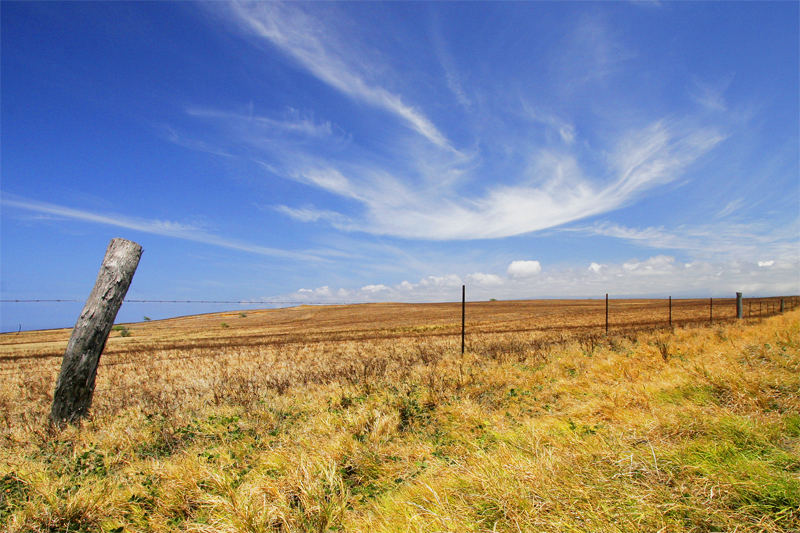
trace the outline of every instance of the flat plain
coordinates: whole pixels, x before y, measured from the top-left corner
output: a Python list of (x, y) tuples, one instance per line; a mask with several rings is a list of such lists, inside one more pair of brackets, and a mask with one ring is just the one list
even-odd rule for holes
[[(604, 300), (467, 302), (466, 354), (460, 352), (461, 304), (368, 304), (218, 313), (120, 325), (110, 336), (99, 366), (91, 419), (58, 433), (45, 424), (53, 388), (70, 329), (0, 334), (0, 441), (0, 524), (10, 531), (791, 531), (800, 528), (800, 311), (736, 320), (734, 299), (714, 300), (712, 325), (707, 299), (673, 301), (671, 330), (667, 300), (611, 300), (606, 337)], [(777, 299), (761, 301), (762, 314), (777, 310)]]

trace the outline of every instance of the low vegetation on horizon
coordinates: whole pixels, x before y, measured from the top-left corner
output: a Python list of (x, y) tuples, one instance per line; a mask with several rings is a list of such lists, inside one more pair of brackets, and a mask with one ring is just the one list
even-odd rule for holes
[(675, 331), (653, 328), (667, 319), (663, 302), (632, 301), (612, 307), (612, 335), (602, 336), (601, 302), (490, 302), (469, 305), (467, 352), (460, 354), (460, 303), (411, 306), (391, 304), (235, 312), (130, 324), (112, 333), (100, 364), (91, 420), (57, 433), (46, 426), (53, 387), (69, 330), (0, 335), (0, 529), (11, 532), (189, 532), (388, 531), (785, 532), (800, 530), (800, 310), (768, 318), (705, 325), (708, 310), (700, 300), (674, 310)]

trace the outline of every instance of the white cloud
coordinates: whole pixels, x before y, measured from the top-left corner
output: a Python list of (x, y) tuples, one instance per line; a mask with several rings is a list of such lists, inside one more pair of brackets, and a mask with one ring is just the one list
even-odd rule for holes
[(600, 222), (588, 227), (565, 228), (560, 231), (571, 231), (611, 237), (632, 241), (639, 245), (653, 248), (683, 250), (696, 257), (720, 261), (726, 259), (739, 260), (767, 253), (791, 261), (800, 257), (800, 237), (798, 237), (797, 224), (791, 224), (776, 228), (760, 221), (752, 221), (747, 224), (720, 223), (695, 226), (679, 226), (669, 230), (663, 227), (631, 228), (608, 222)]
[(267, 256), (299, 260), (322, 260), (318, 256), (306, 253), (283, 250), (225, 238), (208, 232), (193, 226), (177, 222), (154, 219), (146, 219), (131, 217), (114, 213), (103, 214), (42, 202), (4, 196), (1, 201), (3, 205), (75, 220), (124, 228), (136, 231), (190, 241)]
[(523, 101), (522, 106), (529, 119), (535, 122), (543, 124), (548, 127), (553, 131), (557, 132), (563, 142), (569, 145), (574, 142), (576, 134), (574, 125), (559, 117), (551, 113), (536, 109), (526, 102)]
[[(254, 122), (248, 116), (227, 114), (198, 117), (223, 121), (234, 143), (258, 146), (259, 152), (247, 156), (262, 163), (269, 171), (357, 203), (348, 202), (341, 213), (287, 205), (276, 206), (279, 211), (300, 221), (329, 224), (340, 230), (424, 240), (461, 240), (502, 238), (542, 230), (619, 209), (633, 202), (653, 188), (677, 180), (691, 164), (719, 144), (726, 137), (713, 127), (703, 127), (686, 120), (657, 120), (642, 128), (619, 129), (612, 135), (604, 134), (601, 147), (576, 142), (576, 127), (567, 119), (547, 109), (535, 109), (521, 101), (529, 130), (531, 121), (544, 124), (562, 141), (556, 148), (531, 145), (525, 133), (481, 139), (484, 123), (465, 132), (476, 137), (473, 152), (441, 150), (415, 135), (399, 136), (381, 141), (387, 152), (376, 153), (355, 143), (346, 150), (331, 152), (322, 141), (311, 144), (280, 142), (263, 144), (242, 123)], [(391, 71), (390, 66), (372, 67), (369, 60), (362, 64), (357, 35), (349, 41), (340, 37), (332, 23), (311, 17), (298, 5), (263, 3), (221, 7), (241, 26), (272, 43), (321, 80), (352, 97), (393, 112), (438, 147), (450, 145), (427, 118), (378, 85), (372, 70)], [(579, 27), (589, 29), (587, 34), (576, 33), (581, 49), (595, 58), (602, 71), (616, 63), (618, 50), (602, 23), (588, 18)], [(327, 122), (310, 121), (301, 115), (288, 121), (299, 129), (326, 130)], [(503, 123), (503, 117), (481, 115), (481, 121)], [(275, 119), (266, 118), (264, 122), (273, 128)], [(480, 114), (473, 113), (463, 118), (470, 119)]]
[(472, 283), (480, 285), (489, 286), (498, 286), (503, 284), (503, 280), (500, 276), (493, 274), (489, 274), (477, 272), (466, 276), (467, 283)]
[(635, 57), (635, 51), (617, 39), (612, 30), (602, 16), (589, 14), (587, 11), (577, 22), (571, 32), (567, 33), (557, 48), (558, 52), (551, 60), (552, 77), (556, 79), (561, 90), (568, 92), (578, 89), (589, 83), (606, 78), (618, 70), (627, 61)]
[(456, 287), (462, 285), (462, 280), (458, 275), (453, 274), (442, 276), (427, 276), (420, 281), (420, 285), (424, 287)]
[(598, 181), (587, 176), (573, 156), (541, 150), (534, 159), (534, 166), (515, 184), (498, 184), (488, 189), (483, 197), (468, 198), (447, 189), (410, 188), (398, 177), (387, 172), (351, 164), (348, 171), (341, 171), (330, 164), (301, 172), (300, 179), (338, 195), (362, 202), (367, 211), (363, 220), (354, 220), (350, 228), (370, 233), (431, 240), (498, 238), (521, 234), (556, 226), (622, 207), (650, 188), (674, 180), (685, 167), (723, 138), (713, 131), (694, 131), (678, 132), (661, 121), (626, 138), (616, 149), (612, 158), (612, 168), (617, 178), (605, 185), (598, 185)]
[(347, 218), (343, 215), (333, 211), (316, 209), (312, 207), (294, 208), (283, 205), (279, 205), (274, 207), (276, 211), (302, 222), (308, 222), (327, 221), (331, 223), (336, 227), (345, 228), (350, 224)]
[(439, 27), (435, 26), (431, 33), (433, 49), (445, 75), (446, 82), (448, 87), (456, 98), (459, 104), (466, 108), (471, 108), (473, 104), (471, 100), (467, 95), (458, 72), (455, 65), (455, 61), (446, 44)]
[(363, 292), (373, 294), (371, 293), (376, 293), (390, 290), (386, 285), (380, 284), (372, 284), (364, 286), (359, 289)]
[(209, 108), (191, 107), (186, 111), (189, 116), (207, 119), (214, 119), (235, 122), (241, 126), (247, 126), (254, 132), (265, 134), (273, 133), (282, 135), (289, 134), (297, 134), (305, 136), (326, 138), (333, 135), (333, 125), (328, 121), (316, 122), (311, 114), (304, 115), (297, 110), (289, 108), (284, 117), (277, 118), (255, 115), (251, 112), (247, 114), (223, 111)]
[(677, 134), (674, 126), (670, 126), (664, 121), (657, 121), (641, 131), (629, 136), (620, 143), (610, 159), (617, 172), (618, 178), (614, 185), (603, 192), (614, 197), (626, 198), (638, 191), (672, 181), (691, 163), (723, 140), (724, 136), (712, 129), (689, 129)]
[(650, 258), (644, 261), (633, 260), (626, 262), (622, 265), (623, 270), (640, 275), (650, 275), (673, 271), (675, 266), (675, 258), (670, 256), (661, 255)]
[(449, 142), (429, 119), (417, 109), (407, 104), (397, 95), (367, 80), (370, 76), (367, 71), (366, 58), (362, 56), (350, 57), (351, 52), (346, 45), (348, 38), (339, 38), (334, 30), (306, 13), (299, 6), (276, 3), (225, 4), (229, 14), (248, 31), (270, 42), (291, 57), (316, 77), (332, 87), (353, 98), (389, 111), (409, 124), (413, 129), (433, 143), (441, 147), (450, 148)]
[(598, 273), (606, 266), (595, 262), (593, 262), (589, 265), (588, 270), (595, 273)]
[[(358, 219), (330, 213), (314, 213), (307, 208), (279, 207), (280, 211), (296, 218), (329, 222), (339, 229), (430, 240), (500, 238), (548, 228), (622, 207), (650, 188), (675, 179), (685, 167), (723, 138), (711, 130), (678, 130), (662, 121), (643, 130), (626, 136), (612, 153), (610, 170), (616, 172), (616, 178), (603, 186), (586, 174), (572, 155), (541, 150), (532, 158), (533, 163), (515, 184), (498, 184), (489, 188), (483, 197), (473, 198), (462, 196), (433, 176), (423, 175), (422, 187), (411, 187), (400, 177), (389, 171), (356, 163), (341, 163), (341, 170), (336, 163), (320, 160), (308, 154), (292, 154), (291, 164), (306, 167), (288, 172), (288, 177), (358, 202), (364, 206), (365, 214)], [(465, 169), (471, 180), (479, 179), (474, 170)]]
[(507, 274), (513, 278), (527, 278), (539, 274), (542, 270), (540, 262), (535, 260), (515, 260), (510, 263), (507, 269)]
[(740, 198), (732, 201), (728, 203), (725, 207), (716, 214), (716, 218), (722, 218), (727, 216), (735, 212), (741, 208), (745, 204), (744, 199)]
[(775, 260), (765, 260), (763, 261), (758, 261), (757, 263), (759, 267), (771, 267), (775, 264)]
[(335, 194), (356, 199), (364, 199), (358, 187), (354, 184), (338, 170), (331, 168), (320, 168), (318, 169), (311, 169), (296, 175), (296, 179), (309, 183)]
[(709, 110), (716, 111), (727, 111), (727, 104), (724, 97), (724, 94), (735, 76), (731, 74), (715, 82), (708, 82), (697, 79), (693, 80), (692, 86), (689, 89), (689, 94), (694, 101)]
[(570, 268), (548, 269), (547, 274), (524, 277), (503, 276), (488, 273), (477, 273), (461, 276), (457, 274), (424, 277), (417, 284), (406, 281), (396, 285), (372, 284), (348, 291), (346, 300), (339, 296), (323, 299), (308, 290), (285, 296), (290, 301), (312, 301), (325, 303), (398, 301), (419, 302), (460, 302), (462, 278), (466, 286), (467, 299), (471, 301), (497, 299), (543, 298), (571, 298), (602, 297), (606, 292), (618, 298), (656, 295), (682, 297), (733, 296), (737, 290), (750, 294), (794, 294), (800, 292), (800, 278), (796, 275), (800, 268), (800, 259), (783, 262), (775, 261), (767, 273), (757, 262), (730, 262), (718, 263), (695, 261), (689, 264), (677, 262), (672, 256), (657, 255), (646, 258), (605, 264), (597, 271), (584, 268)]
[(570, 125), (565, 125), (558, 129), (560, 135), (564, 141), (568, 144), (573, 144), (575, 137), (575, 132), (574, 128)]

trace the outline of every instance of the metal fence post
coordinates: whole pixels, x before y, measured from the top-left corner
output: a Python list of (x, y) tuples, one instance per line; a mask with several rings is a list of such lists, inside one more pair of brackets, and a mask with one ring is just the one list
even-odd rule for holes
[(710, 297), (709, 302), (709, 314), (710, 324), (713, 325), (713, 297)]
[(462, 312), (461, 345), (461, 353), (464, 354), (465, 350), (465, 285), (462, 285)]

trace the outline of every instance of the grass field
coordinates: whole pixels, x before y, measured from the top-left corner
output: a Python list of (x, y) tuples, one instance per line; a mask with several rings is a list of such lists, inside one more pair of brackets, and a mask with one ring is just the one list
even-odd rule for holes
[(470, 302), (466, 355), (460, 355), (460, 304), (376, 304), (222, 313), (124, 325), (129, 333), (113, 332), (100, 363), (91, 421), (56, 434), (46, 426), (46, 416), (69, 329), (0, 335), (0, 529), (11, 531), (666, 531), (800, 531), (800, 310), (758, 320), (733, 321), (733, 300), (715, 301), (715, 325), (708, 326), (708, 300), (674, 301), (674, 331), (653, 329), (665, 325), (669, 314), (664, 300), (611, 301), (611, 336), (604, 337), (604, 301)]

